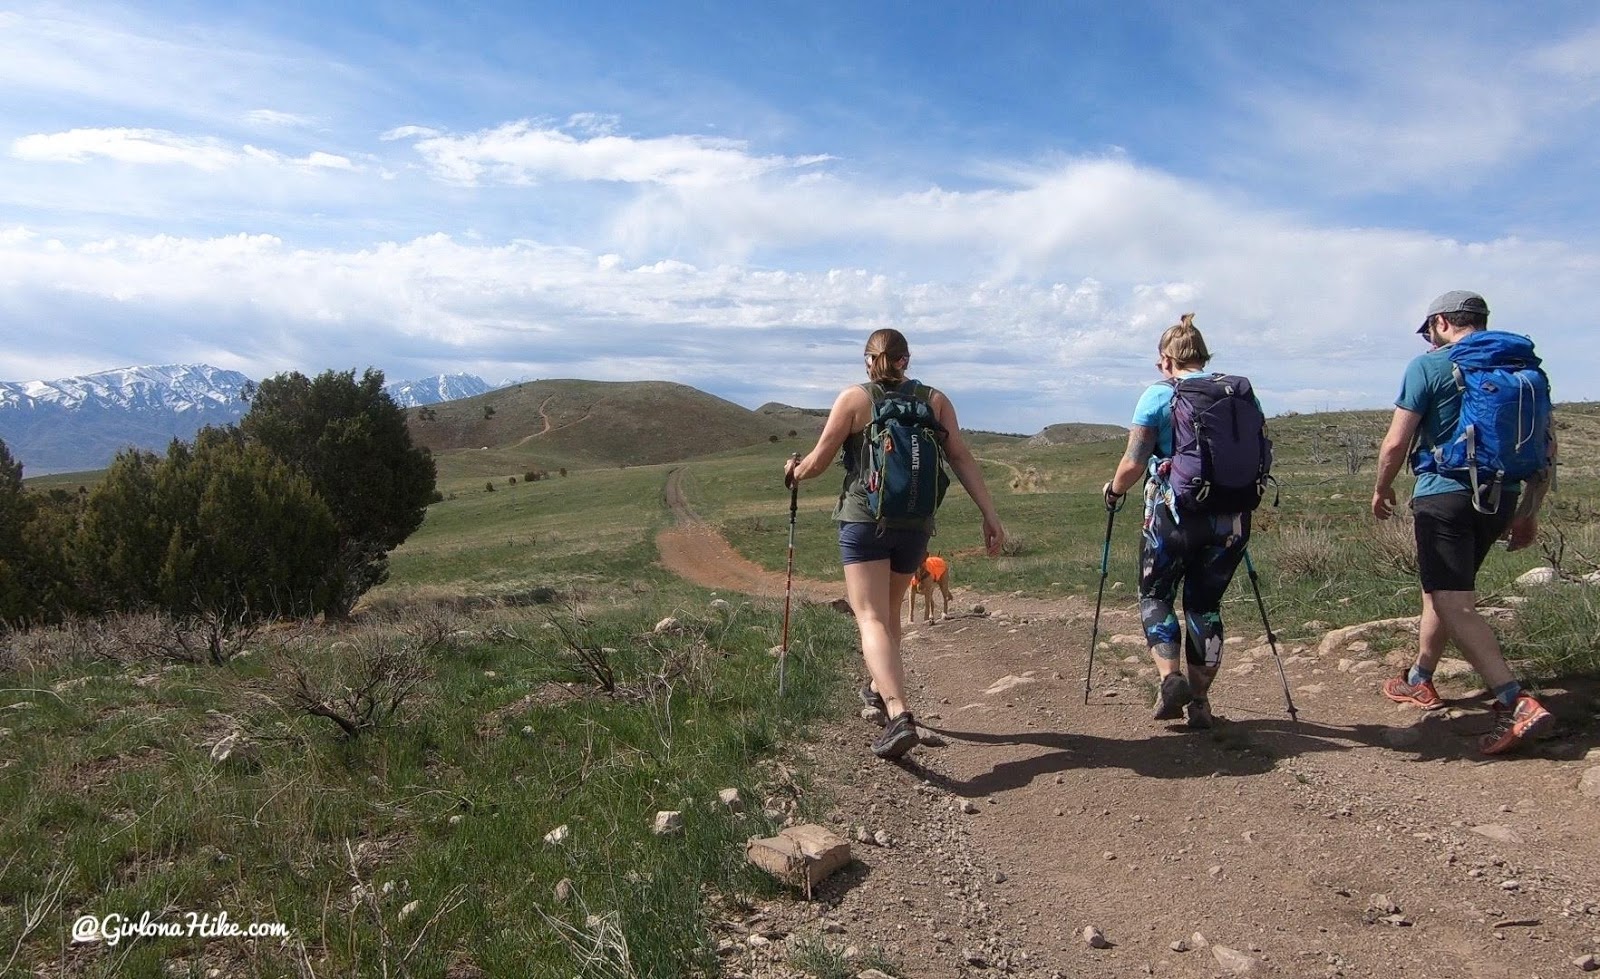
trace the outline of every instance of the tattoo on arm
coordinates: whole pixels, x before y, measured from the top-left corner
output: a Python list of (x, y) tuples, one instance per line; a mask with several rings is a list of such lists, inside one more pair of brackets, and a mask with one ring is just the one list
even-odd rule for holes
[(1124, 455), (1125, 460), (1136, 463), (1143, 464), (1149, 459), (1154, 450), (1154, 435), (1147, 429), (1136, 429), (1130, 435), (1128, 445)]

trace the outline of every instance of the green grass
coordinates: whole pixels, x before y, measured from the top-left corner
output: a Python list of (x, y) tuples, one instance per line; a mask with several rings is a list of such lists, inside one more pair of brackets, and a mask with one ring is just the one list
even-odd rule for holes
[[(579, 631), (588, 645), (608, 647), (620, 684), (643, 689), (672, 662), (681, 666), (673, 682), (638, 697), (608, 697), (580, 684), (569, 691), (556, 685), (579, 677), (556, 631), (533, 616), (500, 621), (492, 638), (472, 637), (427, 661), (433, 673), (406, 723), (345, 742), (327, 721), (283, 709), (280, 654), (264, 648), (219, 670), (73, 660), (18, 676), (1, 717), (9, 761), (0, 780), (0, 907), (14, 910), (56, 898), (45, 925), (22, 942), (24, 964), (53, 962), (67, 921), (80, 914), (226, 912), (235, 922), (284, 922), (294, 937), (289, 947), (165, 938), (75, 950), (71, 975), (156, 976), (174, 956), (214, 963), (222, 955), (229, 975), (289, 975), (303, 946), (318, 975), (441, 974), (455, 960), (468, 960), (493, 975), (572, 974), (575, 954), (556, 921), (583, 935), (588, 913), (615, 916), (636, 976), (671, 976), (715, 968), (702, 911), (706, 885), (732, 893), (771, 894), (774, 885), (742, 864), (743, 840), (775, 829), (761, 812), (761, 762), (838, 699), (850, 643), (848, 621), (827, 609), (800, 611), (786, 698), (773, 698), (773, 615), (737, 606), (725, 614), (685, 614), (686, 634), (648, 638), (650, 614), (601, 614)], [(218, 765), (207, 756), (211, 742), (236, 727), (250, 734), (254, 750)], [(686, 829), (678, 836), (656, 838), (648, 828), (656, 810), (683, 810)], [(20, 913), (0, 913), (0, 948), (8, 953), (23, 937)], [(716, 804), (719, 788), (739, 787), (749, 809), (737, 817)], [(563, 845), (546, 844), (544, 834), (565, 823), (572, 834)], [(340, 655), (323, 639), (299, 655), (318, 658)], [(557, 902), (553, 889), (563, 877), (573, 882), (573, 901)], [(375, 908), (351, 898), (362, 884), (381, 895)], [(407, 960), (405, 949), (434, 917), (425, 940)], [(402, 920), (400, 910), (413, 899), (421, 904)]]
[[(402, 635), (406, 618), (445, 616), (463, 600), (552, 590), (561, 602), (480, 612), (451, 623), (451, 649), (427, 655), (430, 676), (402, 723), (344, 742), (327, 721), (285, 708), (284, 663), (271, 642), (219, 669), (108, 655), (96, 632), (7, 638), (18, 666), (0, 679), (0, 973), (14, 947), (24, 968), (84, 976), (158, 976), (175, 961), (193, 974), (314, 975), (437, 975), (468, 962), (492, 974), (574, 974), (577, 940), (618, 958), (625, 943), (634, 976), (715, 972), (707, 895), (771, 895), (775, 885), (742, 866), (742, 840), (772, 828), (759, 808), (766, 762), (847, 697), (855, 643), (850, 621), (826, 609), (803, 608), (795, 621), (790, 696), (772, 697), (778, 610), (761, 601), (711, 613), (706, 593), (665, 573), (654, 550), (669, 465), (579, 470), (562, 477), (483, 490), (484, 473), (449, 455), (440, 466), (447, 499), (431, 507), (423, 527), (393, 555), (391, 580), (365, 598), (365, 626), (303, 640), (300, 655), (327, 673), (350, 658), (350, 643)], [(1339, 440), (1381, 435), (1383, 412), (1274, 418), (1283, 506), (1261, 517), (1252, 548), (1273, 626), (1288, 638), (1316, 638), (1307, 621), (1335, 626), (1416, 611), (1418, 596), (1403, 536), (1369, 518), (1371, 459), (1352, 475)], [(945, 504), (934, 551), (956, 557), (956, 582), (992, 594), (1094, 594), (1107, 518), (1097, 492), (1122, 452), (1118, 440), (1042, 446), (1003, 436), (983, 436), (978, 455), (1018, 553), (994, 561), (980, 555), (977, 511), (958, 488)], [(779, 467), (800, 441), (758, 444), (682, 463), (693, 505), (753, 561), (778, 571), (785, 565), (789, 506)], [(1600, 621), (1593, 585), (1564, 584), (1533, 592), (1506, 636), (1507, 651), (1533, 679), (1600, 670)], [(1546, 532), (1572, 570), (1600, 552), (1599, 495), (1600, 405), (1561, 405), (1566, 464)], [(286, 922), (291, 943), (164, 939), (74, 948), (63, 936), (78, 913), (227, 912), (236, 922)], [(840, 474), (805, 483), (797, 516), (796, 569), (808, 577), (839, 578), (835, 527), (829, 518)], [(584, 616), (583, 642), (606, 649), (622, 684), (649, 692), (619, 699), (560, 685), (582, 676), (545, 616)], [(1106, 600), (1131, 606), (1140, 515), (1135, 502), (1115, 518), (1109, 577), (1128, 584)], [(1492, 554), (1481, 580), (1488, 601), (1509, 593), (1514, 576), (1546, 558), (1538, 551)], [(1260, 624), (1246, 577), (1240, 574), (1224, 606), (1231, 628), (1255, 635)], [(834, 949), (818, 941), (801, 947), (793, 964), (817, 976), (839, 968)], [(657, 809), (684, 809), (685, 832), (659, 839), (647, 827)], [(217, 765), (209, 747), (237, 727), (255, 746)], [(751, 810), (737, 817), (711, 805), (721, 787), (740, 787)], [(669, 613), (690, 625), (685, 634), (655, 637), (650, 627)], [(1011, 473), (1034, 469), (1031, 492), (1012, 492)], [(573, 835), (559, 847), (542, 838), (563, 823)], [(575, 900), (558, 902), (553, 888), (570, 879)], [(359, 885), (379, 893), (376, 905), (351, 898)], [(669, 691), (649, 683), (663, 672), (676, 676)], [(44, 909), (25, 936), (26, 915)]]

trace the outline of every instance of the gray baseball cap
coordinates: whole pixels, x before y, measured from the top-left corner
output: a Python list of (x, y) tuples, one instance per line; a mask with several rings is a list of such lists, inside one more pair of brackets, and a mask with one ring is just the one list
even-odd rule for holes
[(1460, 312), (1480, 313), (1487, 317), (1490, 308), (1482, 296), (1474, 292), (1462, 290), (1453, 290), (1440, 295), (1430, 304), (1421, 327), (1417, 330), (1417, 334), (1427, 334), (1428, 325), (1436, 315)]

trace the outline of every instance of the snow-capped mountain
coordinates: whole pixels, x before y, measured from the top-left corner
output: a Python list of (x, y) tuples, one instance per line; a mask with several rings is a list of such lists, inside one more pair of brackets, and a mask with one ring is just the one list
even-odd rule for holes
[(439, 403), (483, 394), (493, 388), (482, 377), (464, 373), (443, 374), (417, 380), (389, 382), (384, 389), (399, 406), (406, 408)]
[[(123, 368), (49, 381), (0, 382), (0, 436), (14, 458), (22, 462), (26, 476), (104, 468), (121, 449), (131, 447), (163, 454), (173, 438), (191, 441), (203, 426), (235, 424), (250, 408), (246, 395), (255, 382), (239, 372), (202, 365), (168, 365)], [(484, 379), (468, 374), (451, 374), (385, 384), (385, 389), (400, 407), (413, 407), (474, 396), (492, 389)]]
[(104, 468), (123, 447), (163, 452), (173, 438), (191, 440), (203, 426), (234, 423), (249, 409), (246, 393), (252, 381), (239, 372), (202, 365), (167, 365), (117, 369), (50, 381), (0, 382), (0, 437), (28, 475)]

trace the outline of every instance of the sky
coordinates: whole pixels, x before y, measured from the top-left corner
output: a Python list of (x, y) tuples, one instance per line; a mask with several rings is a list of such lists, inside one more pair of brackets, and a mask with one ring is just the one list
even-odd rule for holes
[(1221, 371), (1250, 375), (1268, 413), (1390, 406), (1428, 300), (1452, 288), (1483, 293), (1495, 327), (1534, 336), (1559, 400), (1600, 400), (1600, 372), (1587, 315), (1600, 281), (1600, 9), (1591, 2), (1030, 2), (507, 2), (0, 3), (0, 380), (43, 380), (125, 366), (202, 362), (253, 376), (377, 366), (393, 381), (462, 370), (491, 380), (562, 378), (680, 381), (752, 408), (769, 401), (821, 407), (862, 376), (861, 345), (875, 328), (896, 327), (910, 338), (913, 375), (949, 393), (965, 427), (1026, 434), (1065, 420), (1125, 423), (1154, 370), (1159, 332), (1192, 310)]

